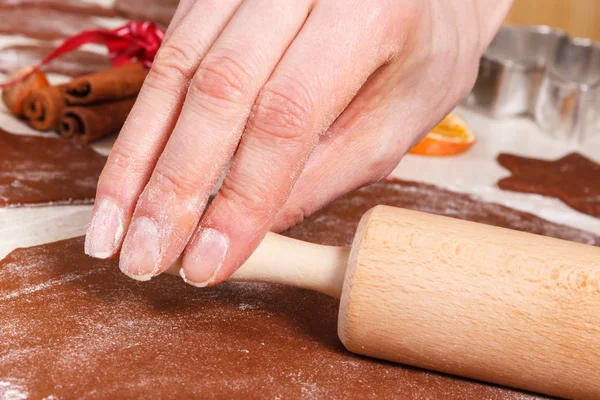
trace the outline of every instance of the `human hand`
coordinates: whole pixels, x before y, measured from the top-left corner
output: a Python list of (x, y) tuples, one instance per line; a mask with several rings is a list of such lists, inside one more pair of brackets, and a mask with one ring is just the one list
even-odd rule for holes
[[(282, 231), (346, 192), (384, 178), (392, 171), (404, 154), (469, 92), (476, 76), (479, 58), (499, 26), (512, 1), (499, 0), (182, 0), (136, 103), (114, 147), (100, 179), (94, 212), (86, 240), (86, 254), (101, 258), (115, 257), (121, 247), (120, 268), (129, 276), (143, 281), (163, 272), (182, 255), (184, 280), (201, 287), (225, 281), (250, 255), (270, 229)], [(204, 213), (211, 191), (234, 158), (220, 191)]]

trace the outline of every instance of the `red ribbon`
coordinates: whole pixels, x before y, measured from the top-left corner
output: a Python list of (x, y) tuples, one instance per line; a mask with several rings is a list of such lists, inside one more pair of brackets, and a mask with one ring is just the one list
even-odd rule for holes
[(135, 61), (142, 62), (146, 67), (150, 67), (164, 38), (164, 31), (151, 22), (132, 22), (115, 30), (92, 30), (84, 31), (67, 39), (49, 54), (29, 72), (1, 85), (0, 90), (11, 86), (25, 79), (46, 64), (58, 57), (75, 50), (85, 44), (92, 43), (100, 43), (106, 46), (113, 66), (120, 66)]

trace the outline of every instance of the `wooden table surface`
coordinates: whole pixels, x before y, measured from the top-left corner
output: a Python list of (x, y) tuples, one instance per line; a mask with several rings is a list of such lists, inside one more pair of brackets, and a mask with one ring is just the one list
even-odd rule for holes
[(574, 36), (591, 38), (600, 41), (600, 1), (596, 0), (515, 0), (513, 7), (506, 20), (506, 24), (531, 24), (548, 25), (560, 28)]

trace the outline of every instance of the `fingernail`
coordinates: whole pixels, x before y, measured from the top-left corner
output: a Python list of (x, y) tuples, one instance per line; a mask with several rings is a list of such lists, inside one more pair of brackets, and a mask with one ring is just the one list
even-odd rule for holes
[(132, 223), (122, 249), (119, 267), (123, 273), (132, 278), (141, 281), (146, 281), (151, 279), (157, 272), (159, 265), (159, 232), (157, 226), (150, 218), (144, 217), (138, 217)]
[(225, 258), (229, 245), (229, 239), (222, 233), (215, 229), (209, 228), (204, 228), (194, 241), (189, 249), (184, 256), (183, 261), (183, 268), (180, 269), (180, 274), (185, 282), (198, 287), (205, 287), (214, 282)]
[(102, 198), (99, 202), (97, 209), (93, 216), (86, 233), (84, 250), (86, 254), (92, 257), (103, 259), (113, 256), (117, 251), (123, 237), (124, 231), (124, 221), (123, 214), (121, 210), (114, 201), (108, 198)]

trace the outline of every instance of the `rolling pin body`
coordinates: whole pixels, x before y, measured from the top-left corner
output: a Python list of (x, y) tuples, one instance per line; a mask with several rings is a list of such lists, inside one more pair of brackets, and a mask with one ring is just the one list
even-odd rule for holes
[(342, 294), (338, 326), (338, 333), (345, 346), (352, 352), (428, 369), (561, 397), (583, 399), (600, 399), (600, 248), (455, 219), (388, 207), (378, 206), (364, 216), (357, 231), (350, 256)]
[[(363, 355), (554, 396), (582, 399), (600, 399), (600, 248), (451, 218), (379, 205), (364, 215), (360, 223), (351, 249), (311, 244), (270, 233), (246, 263), (232, 276), (232, 280), (277, 283), (318, 291), (341, 299), (338, 326), (339, 337), (348, 350)], [(173, 266), (168, 272), (176, 275), (179, 265)]]

